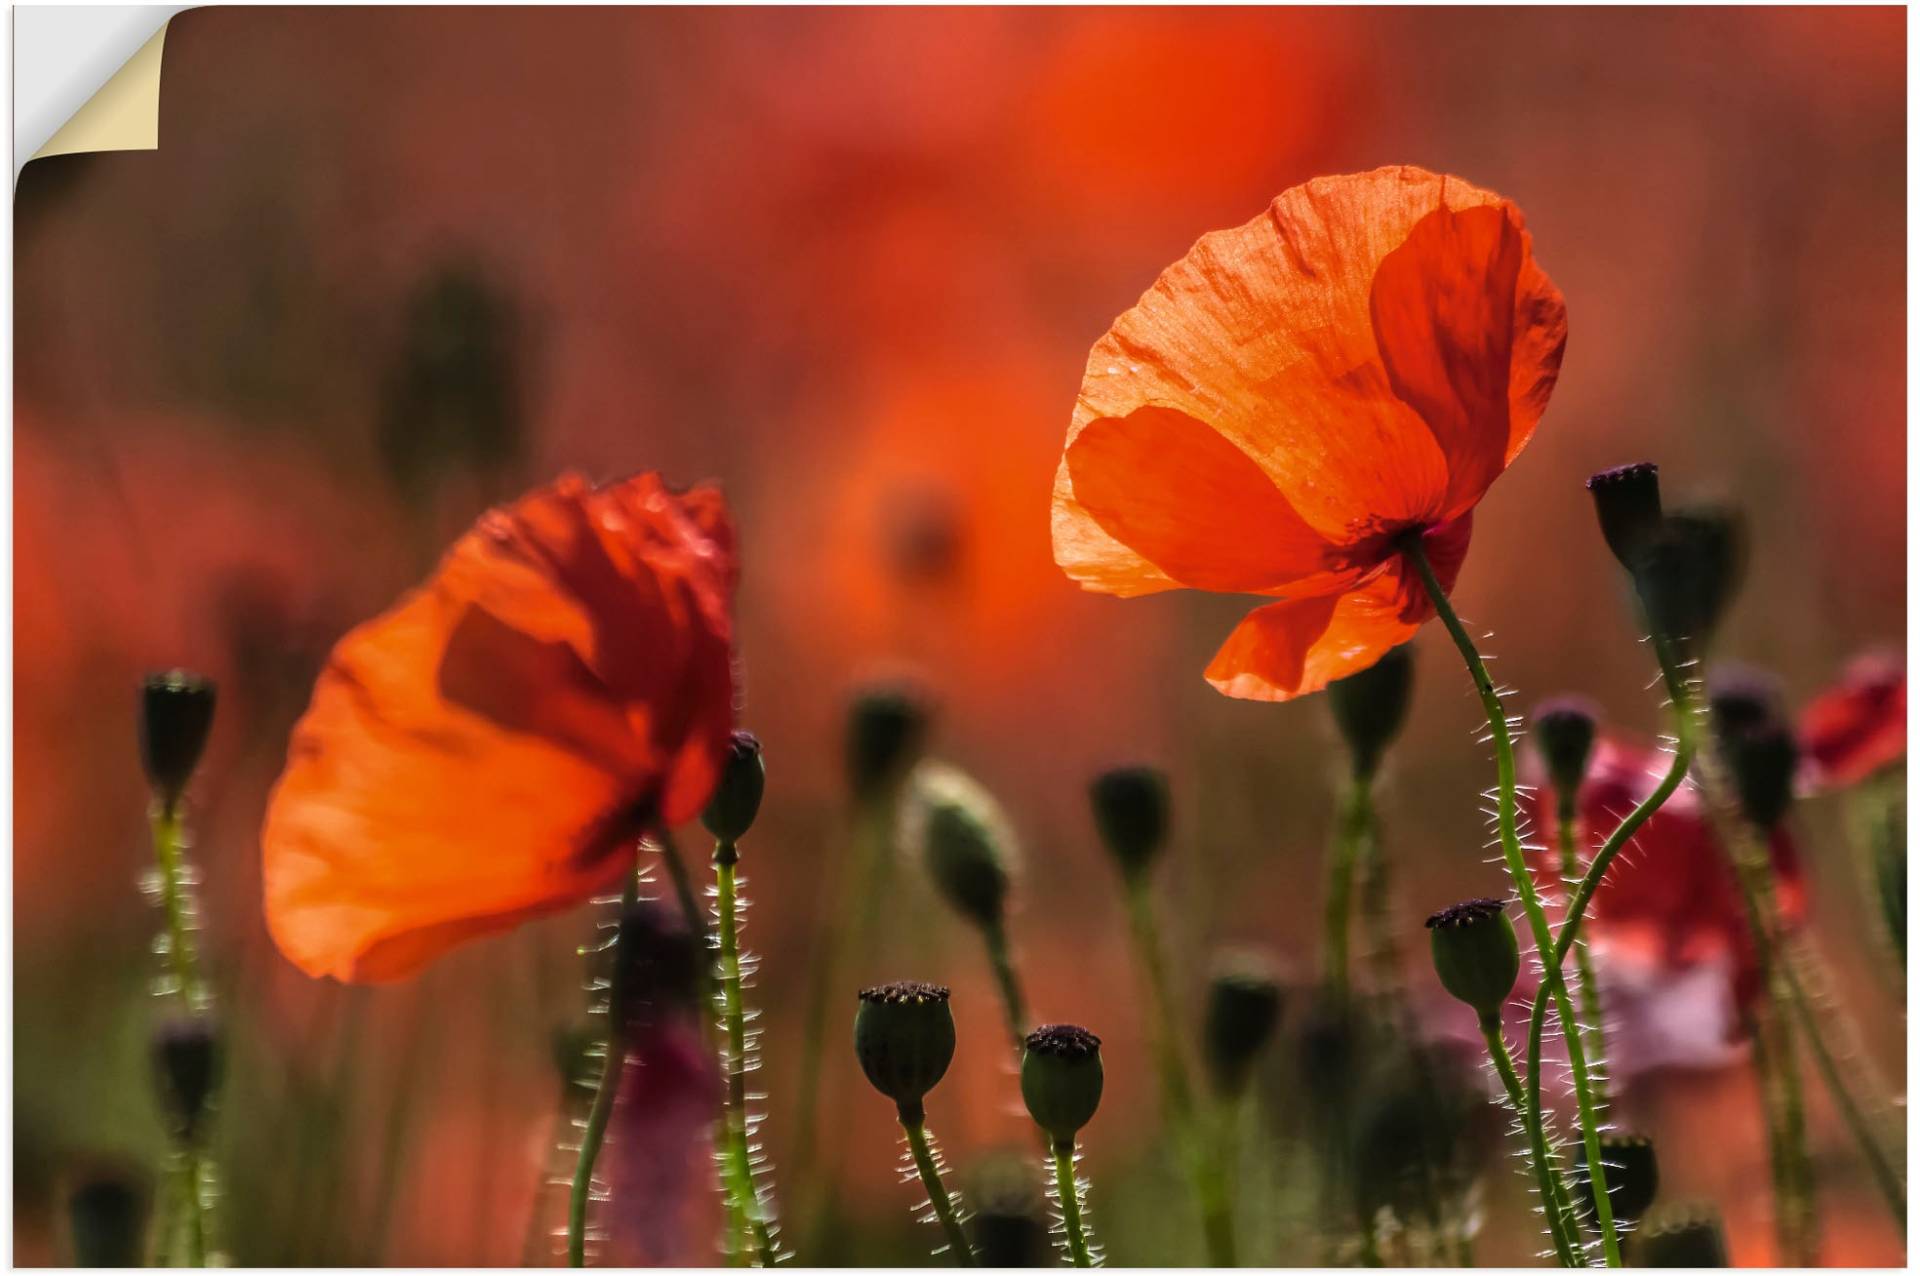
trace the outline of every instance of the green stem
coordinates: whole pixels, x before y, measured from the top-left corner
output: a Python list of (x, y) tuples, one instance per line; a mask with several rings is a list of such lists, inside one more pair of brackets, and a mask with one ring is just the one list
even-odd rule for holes
[(939, 1166), (924, 1125), (924, 1113), (916, 1103), (912, 1109), (902, 1105), (899, 1118), (907, 1139), (913, 1160), (939, 1222), (947, 1238), (948, 1248), (958, 1266), (977, 1267), (977, 1258), (962, 1228), (954, 1205), (944, 1185)]
[[(1539, 1139), (1537, 1150), (1552, 1154), (1546, 1139), (1546, 1110), (1541, 1098), (1542, 1054), (1545, 1008), (1548, 1004), (1544, 984), (1535, 1000), (1529, 1024), (1528, 1045), (1528, 1071), (1526, 1083), (1526, 1112), (1537, 1114)], [(1561, 1236), (1565, 1238), (1578, 1266), (1586, 1266), (1587, 1243), (1578, 1214), (1574, 1208), (1563, 1177), (1556, 1164), (1549, 1177), (1551, 1190), (1551, 1217), (1558, 1217)]]
[(1519, 1117), (1529, 1141), (1529, 1147), (1548, 1230), (1561, 1265), (1568, 1268), (1586, 1265), (1577, 1255), (1580, 1248), (1577, 1235), (1569, 1235), (1567, 1227), (1571, 1217), (1565, 1206), (1566, 1194), (1546, 1143), (1538, 1108), (1530, 1105), (1517, 1075), (1497, 1016), (1481, 1016), (1480, 1026), (1487, 1049), (1510, 1103)]
[(1010, 954), (1010, 947), (1003, 920), (997, 920), (982, 929), (989, 962), (1000, 994), (1005, 1019), (1016, 1059), (1023, 1055), (1028, 1028), (1024, 993)]
[(1133, 942), (1148, 983), (1149, 1027), (1157, 1060), (1163, 1107), (1178, 1142), (1200, 1214), (1210, 1267), (1237, 1266), (1233, 1221), (1218, 1147), (1210, 1149), (1197, 1124), (1192, 1085), (1177, 1031), (1170, 978), (1149, 888), (1143, 875), (1128, 878), (1125, 889)]
[(1094, 1266), (1074, 1165), (1074, 1143), (1070, 1139), (1053, 1142), (1051, 1151), (1056, 1191), (1062, 1215), (1068, 1256), (1075, 1267), (1088, 1268)]
[(1344, 999), (1349, 988), (1351, 895), (1356, 861), (1370, 810), (1370, 777), (1355, 775), (1344, 796), (1329, 866), (1325, 895), (1322, 943), (1322, 980), (1335, 997)]
[(1770, 861), (1764, 848), (1755, 846), (1728, 797), (1729, 787), (1711, 755), (1694, 747), (1705, 712), (1693, 681), (1683, 674), (1673, 643), (1657, 633), (1653, 641), (1669, 697), (1675, 735), (1683, 751), (1693, 753), (1706, 808), (1732, 869), (1740, 892), (1768, 1009), (1761, 1017), (1762, 1032), (1756, 1039), (1756, 1061), (1761, 1077), (1776, 1184), (1775, 1223), (1783, 1258), (1790, 1265), (1809, 1266), (1817, 1262), (1816, 1220), (1812, 1163), (1807, 1144), (1802, 1087), (1792, 1028), (1792, 995), (1772, 940), (1777, 930)]
[(719, 964), (726, 1089), (723, 1126), (726, 1164), (725, 1178), (733, 1212), (746, 1220), (758, 1266), (773, 1266), (777, 1251), (754, 1184), (748, 1133), (746, 1086), (747, 1058), (744, 1002), (738, 932), (737, 851), (730, 841), (717, 844), (714, 856), (719, 934)]
[[(608, 1031), (602, 1070), (583, 1132), (570, 1192), (568, 1222), (568, 1265), (576, 1268), (585, 1266), (586, 1220), (594, 1168), (604, 1140), (628, 1052), (620, 1011), (624, 964), (619, 949), (619, 929), (614, 930), (608, 992)], [(638, 872), (629, 875), (622, 896), (622, 914), (637, 901)]]
[[(199, 1014), (212, 1010), (212, 994), (200, 971), (194, 932), (192, 890), (186, 856), (184, 818), (180, 803), (156, 796), (149, 811), (151, 837), (154, 850), (167, 943), (167, 967), (173, 988), (189, 1012)], [(176, 1224), (183, 1237), (179, 1254), (183, 1266), (204, 1267), (208, 1262), (214, 1203), (210, 1182), (215, 1172), (209, 1156), (188, 1140), (179, 1144), (180, 1176), (179, 1206), (184, 1215)]]
[[(1583, 1034), (1583, 1045), (1591, 1059), (1605, 1059), (1604, 1008), (1590, 953), (1585, 945), (1573, 947), (1581, 1018), (1572, 1029)], [(1584, 880), (1577, 849), (1577, 822), (1572, 802), (1563, 803), (1558, 822), (1558, 841), (1563, 881), (1570, 884)], [(1611, 1106), (1604, 1078), (1594, 1075), (1593, 1083), (1596, 1105), (1603, 1112)], [(1562, 933), (1567, 925), (1563, 919)]]
[[(1416, 534), (1402, 540), (1403, 553), (1420, 575), (1436, 611), (1459, 650), (1482, 702), (1495, 751), (1498, 780), (1497, 811), (1499, 838), (1507, 866), (1529, 921), (1538, 954), (1553, 952), (1553, 937), (1524, 859), (1517, 831), (1517, 801), (1515, 757), (1505, 711), (1479, 653), (1454, 611), (1427, 558), (1421, 537)], [(1560, 1019), (1571, 1028), (1564, 1035), (1574, 1086), (1606, 1266), (1619, 1267), (1622, 1261), (1601, 1152), (1599, 1121), (1576, 1017), (1559, 969), (1549, 969), (1546, 979)]]

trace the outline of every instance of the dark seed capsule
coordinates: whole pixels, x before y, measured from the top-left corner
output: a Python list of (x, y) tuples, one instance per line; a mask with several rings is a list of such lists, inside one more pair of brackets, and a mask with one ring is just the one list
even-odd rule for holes
[(1413, 675), (1412, 645), (1405, 644), (1391, 649), (1372, 666), (1328, 685), (1329, 702), (1333, 717), (1351, 753), (1354, 774), (1368, 778), (1377, 770), (1381, 757), (1403, 727), (1411, 699)]
[(856, 695), (849, 710), (846, 743), (846, 760), (850, 787), (857, 800), (868, 801), (891, 788), (905, 777), (922, 755), (930, 714), (923, 697), (911, 690), (899, 687), (871, 688)]
[(1745, 564), (1745, 535), (1741, 517), (1733, 510), (1704, 507), (1670, 514), (1644, 546), (1633, 566), (1635, 586), (1650, 623), (1659, 634), (1674, 639), (1689, 639), (1702, 646), (1710, 641), (1743, 581)]
[(754, 823), (764, 795), (765, 769), (761, 745), (752, 732), (735, 731), (731, 737), (718, 784), (702, 816), (702, 821), (710, 833), (722, 843), (732, 843), (745, 835)]
[(1112, 769), (1098, 776), (1089, 787), (1094, 819), (1103, 842), (1126, 878), (1132, 879), (1147, 873), (1164, 846), (1170, 820), (1169, 788), (1164, 772), (1144, 765)]
[(950, 905), (974, 924), (989, 929), (1000, 925), (1011, 883), (1007, 866), (1006, 833), (993, 798), (968, 778), (945, 768), (923, 768), (917, 777), (909, 824), (934, 884)]
[(1098, 1109), (1104, 1082), (1099, 1037), (1075, 1025), (1049, 1025), (1038, 1028), (1028, 1036), (1021, 1071), (1021, 1087), (1026, 1106), (1034, 1121), (1058, 1144), (1070, 1144)]
[(976, 1209), (970, 1226), (980, 1266), (990, 1268), (1023, 1268), (1052, 1266), (1052, 1252), (1042, 1198), (1027, 1163), (1013, 1157), (996, 1158), (984, 1162), (973, 1174), (968, 1193)]
[(1724, 1230), (1717, 1212), (1709, 1205), (1689, 1205), (1661, 1209), (1647, 1218), (1643, 1227), (1627, 1239), (1627, 1255), (1638, 1267), (1719, 1268), (1730, 1266)]
[(163, 1112), (171, 1133), (191, 1143), (200, 1137), (221, 1077), (222, 1055), (217, 1027), (211, 1014), (192, 1014), (165, 1018), (155, 1028), (152, 1040), (155, 1074)]
[(1598, 715), (1591, 702), (1581, 697), (1565, 696), (1542, 702), (1533, 713), (1531, 736), (1548, 770), (1556, 795), (1564, 805), (1575, 801), (1586, 776), (1596, 735)]
[(864, 1073), (877, 1090), (900, 1106), (903, 1118), (918, 1119), (924, 1097), (944, 1076), (954, 1055), (956, 1036), (947, 987), (915, 981), (901, 981), (862, 990), (854, 1025), (854, 1046)]
[(1741, 732), (1724, 743), (1723, 748), (1726, 763), (1733, 776), (1741, 807), (1747, 818), (1762, 829), (1771, 830), (1780, 823), (1792, 805), (1794, 779), (1799, 763), (1799, 746), (1794, 731), (1782, 722)]
[[(1635, 1220), (1644, 1216), (1656, 1197), (1659, 1183), (1658, 1164), (1653, 1144), (1645, 1137), (1628, 1133), (1610, 1132), (1601, 1136), (1601, 1163), (1605, 1168), (1609, 1204), (1615, 1219)], [(1580, 1140), (1575, 1153), (1576, 1177), (1584, 1208), (1590, 1218), (1595, 1215), (1591, 1177), (1586, 1172), (1587, 1161), (1584, 1140)]]
[(201, 757), (210, 732), (217, 698), (213, 682), (189, 671), (178, 669), (145, 677), (141, 692), (140, 737), (142, 759), (148, 782), (168, 805), (177, 802)]
[(145, 1266), (145, 1238), (151, 1194), (143, 1177), (131, 1169), (116, 1166), (86, 1171), (77, 1181), (67, 1201), (75, 1267), (131, 1268)]
[(1604, 539), (1618, 561), (1631, 572), (1634, 568), (1640, 553), (1662, 523), (1662, 508), (1657, 466), (1651, 462), (1641, 462), (1598, 472), (1586, 481)]
[(1519, 961), (1517, 938), (1502, 902), (1484, 897), (1454, 905), (1427, 918), (1435, 969), (1447, 992), (1475, 1009), (1482, 1017), (1497, 1016), (1518, 979)]
[(1280, 1019), (1283, 995), (1270, 961), (1256, 954), (1233, 954), (1222, 960), (1210, 982), (1203, 1036), (1209, 1070), (1217, 1092), (1235, 1095), (1245, 1090), (1255, 1062), (1271, 1040)]

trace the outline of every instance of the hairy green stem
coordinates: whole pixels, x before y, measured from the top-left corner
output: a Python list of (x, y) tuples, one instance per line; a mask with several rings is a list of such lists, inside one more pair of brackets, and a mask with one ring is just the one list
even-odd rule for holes
[(1067, 1253), (1074, 1267), (1089, 1268), (1094, 1265), (1081, 1203), (1077, 1178), (1074, 1166), (1075, 1145), (1072, 1140), (1053, 1141), (1051, 1152), (1056, 1191), (1064, 1225)]
[[(156, 795), (149, 811), (150, 833), (154, 850), (167, 948), (167, 967), (173, 988), (189, 1013), (200, 1014), (212, 1009), (212, 994), (201, 973), (192, 917), (192, 888), (186, 856), (184, 817), (180, 804)], [(176, 1196), (183, 1215), (176, 1224), (181, 1237), (177, 1254), (183, 1266), (206, 1267), (211, 1246), (215, 1170), (209, 1155), (189, 1139), (182, 1139), (177, 1149), (179, 1186)]]
[(1566, 1196), (1546, 1143), (1538, 1109), (1529, 1107), (1527, 1096), (1518, 1078), (1497, 1016), (1481, 1016), (1480, 1026), (1488, 1053), (1508, 1097), (1526, 1132), (1548, 1229), (1561, 1265), (1567, 1267), (1585, 1266), (1577, 1256), (1580, 1249), (1577, 1236), (1569, 1236), (1566, 1229), (1569, 1218), (1563, 1207)]
[(754, 1184), (748, 1130), (746, 1083), (747, 1061), (744, 1002), (738, 930), (737, 851), (732, 843), (721, 841), (714, 851), (719, 941), (720, 1006), (724, 1047), (723, 1070), (726, 1084), (723, 1123), (726, 1168), (724, 1176), (732, 1213), (746, 1221), (756, 1265), (773, 1266), (777, 1251)]
[[(568, 1219), (568, 1264), (572, 1267), (584, 1267), (588, 1209), (595, 1166), (605, 1138), (627, 1054), (625, 1027), (621, 1020), (621, 997), (624, 978), (618, 928), (613, 934), (608, 993), (608, 1028), (602, 1069), (583, 1132), (570, 1191)], [(622, 914), (636, 902), (638, 889), (638, 868), (628, 876), (622, 895)]]
[(899, 1119), (907, 1139), (913, 1160), (939, 1223), (945, 1234), (956, 1265), (967, 1267), (978, 1266), (978, 1260), (961, 1226), (957, 1211), (945, 1186), (924, 1122), (924, 1113), (917, 1103), (911, 1107), (901, 1105)]
[(1024, 1052), (1028, 1028), (1025, 998), (1020, 980), (1011, 958), (1009, 942), (1003, 920), (996, 919), (982, 929), (989, 962), (1000, 994), (1005, 1019), (1016, 1059)]
[[(1604, 1007), (1590, 954), (1585, 944), (1573, 947), (1581, 1020), (1570, 1029), (1582, 1033), (1584, 1046), (1590, 1059), (1605, 1059)], [(1571, 801), (1562, 802), (1557, 823), (1558, 843), (1562, 876), (1570, 888), (1583, 878), (1577, 847), (1577, 817)], [(1603, 1112), (1611, 1106), (1604, 1078), (1596, 1074), (1592, 1079), (1596, 1105)]]
[(1350, 981), (1350, 938), (1351, 897), (1356, 863), (1370, 813), (1370, 782), (1367, 777), (1354, 776), (1344, 796), (1331, 855), (1325, 892), (1322, 940), (1322, 981), (1337, 998), (1346, 998)]
[[(1416, 534), (1402, 539), (1403, 553), (1420, 575), (1436, 611), (1459, 650), (1483, 704), (1495, 752), (1498, 779), (1497, 818), (1500, 845), (1532, 930), (1537, 953), (1544, 955), (1554, 950), (1553, 937), (1523, 856), (1517, 831), (1517, 797), (1515, 756), (1505, 710), (1476, 647), (1459, 620), (1426, 555), (1421, 537)], [(1576, 1017), (1559, 969), (1547, 970), (1547, 983), (1562, 1022), (1571, 1027), (1564, 1037), (1573, 1078), (1606, 1266), (1619, 1267), (1622, 1261), (1600, 1147), (1599, 1119)]]
[(1237, 1266), (1235, 1236), (1222, 1152), (1217, 1140), (1209, 1140), (1199, 1128), (1187, 1062), (1181, 1046), (1166, 959), (1149, 887), (1143, 874), (1130, 876), (1124, 886), (1132, 937), (1148, 986), (1148, 1018), (1158, 1069), (1163, 1107), (1174, 1133), (1199, 1210), (1210, 1267)]

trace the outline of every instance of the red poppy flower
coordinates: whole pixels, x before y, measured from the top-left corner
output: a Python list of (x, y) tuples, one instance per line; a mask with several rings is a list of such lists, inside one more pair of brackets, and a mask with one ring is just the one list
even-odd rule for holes
[(704, 487), (676, 495), (651, 473), (597, 488), (572, 475), (485, 515), (450, 549), (425, 585), (339, 641), (292, 736), (287, 765), (273, 792), (262, 835), (266, 921), (283, 954), (309, 975), (380, 981), (407, 975), (462, 939), (508, 929), (525, 919), (580, 903), (618, 880), (633, 862), (623, 851), (650, 823), (683, 821), (698, 813), (712, 790), (733, 723), (730, 597), (736, 573), (731, 525), (718, 491)]
[(1849, 663), (1838, 684), (1817, 697), (1801, 714), (1800, 739), (1812, 780), (1821, 788), (1844, 788), (1860, 782), (1877, 771), (1905, 758), (1906, 690), (1903, 654), (1895, 650), (1867, 652)]
[(1055, 483), (1052, 522), (1055, 561), (1085, 588), (1129, 597), (1178, 587), (1272, 596), (1230, 635), (1205, 674), (1215, 688), (1236, 697), (1286, 701), (1369, 666), (1433, 614), (1398, 545), (1402, 535), (1421, 533), (1441, 584), (1450, 589), (1466, 550), (1473, 507), (1531, 437), (1557, 377), (1567, 331), (1563, 297), (1537, 265), (1517, 207), (1457, 179), (1406, 167), (1317, 180), (1289, 190), (1246, 226), (1205, 235), (1093, 346)]
[[(1639, 829), (1626, 849), (1613, 861), (1589, 905), (1583, 933), (1617, 957), (1675, 970), (1718, 961), (1729, 964), (1737, 1005), (1746, 1006), (1761, 992), (1760, 977), (1739, 887), (1728, 859), (1713, 833), (1698, 788), (1689, 779)], [(1598, 741), (1580, 797), (1579, 817), (1589, 843), (1597, 843), (1658, 785), (1670, 763), (1669, 754), (1613, 739)], [(1786, 925), (1799, 925), (1806, 913), (1805, 890), (1796, 849), (1784, 831), (1776, 831), (1770, 846), (1779, 911)], [(1527, 796), (1531, 817), (1537, 829), (1551, 829), (1557, 802), (1550, 788), (1542, 786)], [(1531, 856), (1537, 877), (1559, 890), (1559, 854), (1552, 850)]]

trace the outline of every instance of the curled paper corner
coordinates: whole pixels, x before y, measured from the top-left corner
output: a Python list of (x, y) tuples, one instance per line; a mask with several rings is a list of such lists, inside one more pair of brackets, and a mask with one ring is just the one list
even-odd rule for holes
[[(27, 160), (87, 152), (121, 150), (153, 150), (159, 147), (159, 99), (165, 38), (179, 7), (153, 6), (149, 11), (161, 24), (63, 123)], [(92, 38), (103, 43), (94, 51), (94, 57), (109, 53), (116, 32), (108, 30)], [(73, 69), (85, 75), (84, 64)]]

